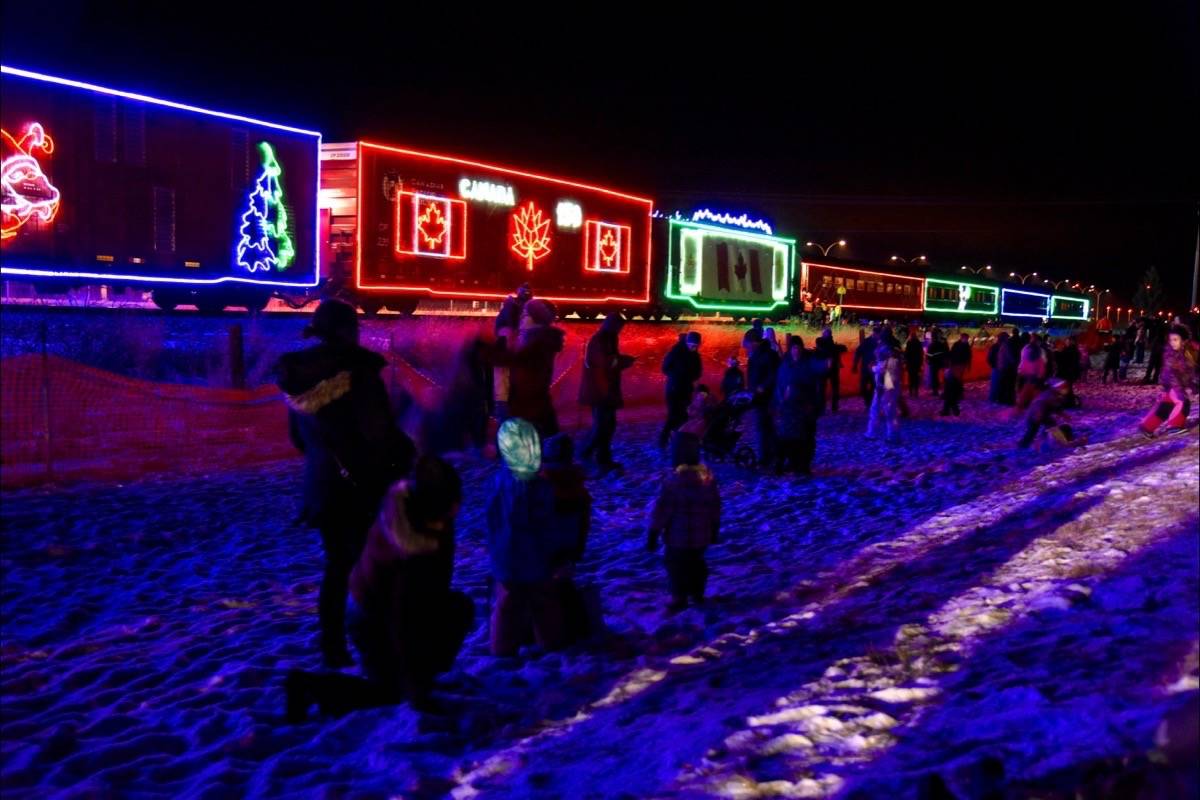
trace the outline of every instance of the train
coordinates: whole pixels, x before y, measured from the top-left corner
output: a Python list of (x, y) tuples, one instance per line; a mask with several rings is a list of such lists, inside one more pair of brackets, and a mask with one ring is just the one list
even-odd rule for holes
[(701, 208), (664, 214), (651, 198), (614, 187), (380, 141), (325, 142), (319, 132), (2, 65), (0, 73), (2, 143), (0, 277), (51, 291), (83, 285), (141, 289), (166, 312), (188, 304), (210, 313), (234, 306), (259, 311), (275, 296), (297, 308), (319, 297), (339, 296), (371, 314), (387, 309), (409, 315), (422, 308), (450, 313), (485, 310), (525, 282), (565, 313), (588, 319), (615, 310), (646, 319), (676, 319), (683, 315), (781, 320), (823, 306), (871, 317), (1083, 323), (1092, 311), (1087, 295), (836, 258), (802, 259), (796, 238), (776, 232), (770, 222), (743, 213)]

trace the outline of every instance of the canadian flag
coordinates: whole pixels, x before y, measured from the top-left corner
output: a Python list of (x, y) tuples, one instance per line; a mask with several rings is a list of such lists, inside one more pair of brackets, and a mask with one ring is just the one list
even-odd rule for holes
[(395, 250), (398, 255), (458, 259), (466, 258), (466, 203), (462, 200), (417, 192), (399, 191), (396, 196)]
[(624, 225), (595, 220), (587, 220), (585, 227), (584, 270), (590, 271), (626, 273), (630, 271), (631, 255), (631, 227)]

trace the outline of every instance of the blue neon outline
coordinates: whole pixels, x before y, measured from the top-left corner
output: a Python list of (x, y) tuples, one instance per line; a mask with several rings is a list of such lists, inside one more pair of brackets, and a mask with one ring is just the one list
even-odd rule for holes
[[(1001, 287), (1002, 296), (1000, 316), (1036, 318), (1037, 319), (1050, 319), (1050, 301), (1051, 295), (1048, 293), (1036, 292), (1025, 290), (1012, 289), (1005, 287)], [(1046, 307), (1046, 314), (1037, 314), (1006, 312), (1004, 310), (1004, 302), (1003, 297), (1008, 293), (1021, 294), (1044, 298)]]
[(217, 111), (45, 74), (0, 64), (0, 74), (41, 81), (200, 114), (238, 121), (248, 124), (315, 137), (316, 183), (314, 197), (314, 209), (313, 276), (311, 282), (289, 282), (227, 276), (211, 279), (172, 278), (135, 275), (11, 267), (0, 263), (0, 274), (56, 278), (81, 278), (118, 281), (126, 283), (166, 283), (200, 285), (211, 285), (228, 282), (280, 287), (309, 288), (319, 285), (321, 249), (320, 234), (320, 209), (319, 196), (321, 172), (320, 156), (322, 136), (320, 132), (265, 121), (230, 113)]

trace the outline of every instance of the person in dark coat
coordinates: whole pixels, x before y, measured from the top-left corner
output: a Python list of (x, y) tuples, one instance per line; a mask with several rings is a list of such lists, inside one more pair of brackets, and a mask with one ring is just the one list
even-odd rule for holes
[(930, 388), (935, 397), (940, 394), (940, 386), (939, 382), (946, 367), (949, 348), (940, 330), (934, 327), (927, 354)]
[(598, 330), (590, 339), (585, 347), (583, 376), (580, 383), (579, 402), (592, 408), (592, 426), (584, 438), (580, 454), (585, 461), (593, 459), (601, 471), (607, 472), (617, 467), (612, 456), (612, 442), (617, 422), (617, 410), (623, 407), (621, 384), (622, 372), (634, 364), (634, 357), (619, 353), (619, 334), (624, 324), (624, 318), (618, 312), (611, 312), (606, 318)]
[(397, 482), (389, 489), (351, 576), (348, 610), (350, 632), (361, 659), (362, 678), (338, 673), (318, 674), (292, 670), (286, 678), (287, 714), (289, 721), (300, 722), (315, 702), (323, 713), (338, 715), (358, 709), (395, 704), (407, 698), (417, 709), (429, 709), (434, 677), (451, 667), (474, 620), (473, 602), (464, 594), (451, 588), (455, 546), (453, 522), (461, 502), (461, 480), (452, 466), (432, 455), (419, 459), (410, 480)]
[(690, 434), (676, 433), (672, 439), (672, 471), (661, 484), (659, 492), (649, 510), (647, 549), (651, 552), (657, 550), (660, 537), (665, 546), (665, 563), (671, 600), (667, 610), (676, 611), (685, 608), (689, 600), (698, 604), (703, 601), (709, 569), (704, 559), (706, 548), (717, 542), (720, 528), (721, 503), (719, 490), (714, 475), (700, 462), (700, 439)]
[(742, 348), (746, 353), (748, 358), (752, 354), (758, 343), (764, 336), (764, 321), (758, 317), (751, 320), (751, 328), (744, 333), (742, 343)]
[(1066, 404), (1068, 408), (1076, 408), (1080, 405), (1078, 399), (1074, 392), (1074, 386), (1082, 377), (1081, 356), (1076, 337), (1071, 336), (1063, 347), (1055, 353), (1056, 369), (1056, 375), (1067, 383), (1067, 395)]
[(1030, 404), (1026, 417), (1026, 430), (1018, 444), (1019, 449), (1028, 449), (1041, 429), (1063, 428), (1064, 439), (1073, 440), (1074, 435), (1069, 426), (1065, 425), (1060, 413), (1065, 407), (1067, 392), (1066, 382), (1058, 377), (1047, 382), (1046, 388), (1040, 391)]
[(1149, 355), (1146, 372), (1141, 383), (1145, 385), (1152, 385), (1159, 381), (1160, 375), (1163, 365), (1164, 349), (1166, 345), (1166, 335), (1163, 326), (1156, 324), (1147, 336), (1148, 341)]
[(533, 637), (544, 649), (557, 649), (567, 644), (566, 614), (559, 588), (554, 579), (556, 569), (579, 547), (578, 528), (556, 515), (555, 486), (541, 474), (543, 445), (532, 423), (514, 417), (504, 422), (498, 433), (498, 445), (505, 467), (497, 472), (490, 488), (486, 513), (488, 549), (495, 592), (491, 616), (490, 645), (493, 656), (511, 656)]
[(304, 334), (320, 339), (317, 345), (282, 356), (275, 369), (278, 383), (286, 398), (291, 441), (305, 456), (301, 518), (319, 530), (326, 559), (318, 603), (321, 649), (327, 666), (338, 667), (352, 663), (346, 647), (344, 616), (348, 578), (363, 546), (370, 525), (388, 486), (410, 470), (416, 452), (412, 442), (396, 425), (385, 385), (380, 375), (386, 359), (358, 345), (358, 322), (355, 308), (336, 300), (323, 300)]
[(972, 351), (968, 334), (963, 333), (949, 351), (948, 357), (949, 365), (946, 371), (946, 383), (941, 414), (944, 416), (952, 414), (956, 416), (961, 413), (960, 403), (964, 395), (965, 378), (970, 369), (972, 358)]
[(807, 352), (800, 337), (794, 336), (789, 338), (788, 353), (779, 368), (776, 381), (776, 401), (778, 409), (779, 471), (810, 476), (812, 459), (815, 453), (817, 420), (823, 410), (820, 387), (825, 376), (825, 362), (816, 354)]
[[(522, 317), (525, 304), (532, 298), (532, 292), (528, 283), (523, 283), (514, 295), (508, 296), (503, 303), (494, 321), (495, 348), (500, 351), (515, 350)], [(508, 366), (496, 366), (493, 371), (493, 385), (494, 397), (493, 414), (502, 423), (508, 416), (508, 405), (510, 374)]]
[(524, 304), (516, 349), (493, 350), (493, 362), (509, 367), (508, 415), (530, 421), (544, 438), (558, 433), (559, 426), (551, 395), (556, 357), (563, 350), (565, 335), (563, 330), (553, 325), (557, 313), (552, 303), (545, 300), (533, 299)]
[(847, 347), (834, 341), (831, 328), (826, 327), (816, 342), (814, 349), (815, 358), (826, 363), (822, 371), (819, 388), (820, 402), (823, 410), (825, 406), (826, 386), (828, 385), (831, 412), (837, 414), (840, 396), (840, 374), (842, 367), (842, 355), (848, 351)]
[(1103, 364), (1102, 379), (1102, 384), (1107, 384), (1110, 373), (1113, 377), (1114, 383), (1118, 382), (1121, 357), (1125, 346), (1124, 340), (1120, 337), (1115, 337), (1109, 344), (1105, 346), (1105, 360)]
[(722, 400), (728, 402), (732, 396), (745, 390), (746, 386), (745, 376), (735, 355), (727, 360), (727, 367), (723, 375), (721, 386)]
[(563, 609), (563, 641), (568, 644), (585, 639), (593, 632), (585, 601), (574, 581), (575, 566), (583, 557), (591, 525), (592, 498), (586, 487), (584, 471), (574, 461), (573, 441), (568, 434), (560, 433), (546, 440), (542, 449), (541, 477), (550, 484), (553, 494), (553, 509), (550, 516), (550, 524), (556, 529), (550, 536), (555, 541), (564, 543), (562, 548), (551, 554), (551, 575), (552, 589)]
[(869, 407), (874, 395), (874, 374), (872, 369), (874, 362), (874, 352), (877, 342), (874, 336), (866, 336), (865, 329), (859, 329), (860, 343), (856, 349), (852, 362), (852, 372), (859, 373), (860, 393), (865, 407)]
[(747, 386), (753, 397), (752, 406), (755, 417), (759, 460), (761, 465), (771, 465), (775, 453), (774, 440), (774, 427), (771, 408), (775, 392), (776, 375), (781, 359), (772, 346), (772, 342), (764, 338), (760, 340), (749, 361), (747, 371)]
[(1002, 404), (1003, 384), (1003, 376), (1001, 364), (1001, 358), (1008, 352), (1008, 340), (1009, 336), (1007, 332), (1001, 332), (989, 349), (987, 355), (987, 361), (990, 371), (989, 393), (988, 398), (989, 402), (995, 404)]
[(904, 358), (908, 378), (909, 394), (914, 398), (918, 396), (921, 373), (925, 355), (923, 346), (915, 331), (910, 331), (904, 350)]
[(443, 397), (441, 408), (427, 414), (426, 436), (421, 451), (438, 454), (461, 451), (471, 447), (482, 449), (487, 442), (489, 365), (487, 355), (492, 346), (481, 336), (474, 336), (465, 343), (455, 358)]
[(671, 434), (686, 421), (695, 382), (701, 378), (703, 371), (702, 363), (698, 350), (702, 339), (698, 332), (693, 331), (681, 336), (679, 340), (664, 357), (661, 369), (666, 378), (665, 395), (667, 410), (667, 416), (659, 436), (659, 448), (665, 447)]

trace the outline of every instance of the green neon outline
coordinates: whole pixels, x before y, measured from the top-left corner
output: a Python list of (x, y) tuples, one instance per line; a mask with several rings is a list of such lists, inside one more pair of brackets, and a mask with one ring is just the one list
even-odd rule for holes
[[(666, 282), (664, 288), (664, 297), (679, 302), (686, 302), (698, 310), (762, 312), (769, 312), (781, 307), (790, 307), (795, 297), (795, 239), (779, 236), (756, 233), (700, 223), (681, 219), (669, 218)], [(782, 300), (773, 301), (770, 305), (760, 304), (753, 305), (716, 302), (698, 302), (690, 296), (675, 293), (671, 287), (676, 274), (682, 279), (681, 268), (677, 269), (673, 261), (674, 231), (675, 227), (711, 232), (735, 239), (769, 243), (773, 245), (783, 244), (786, 248), (788, 261), (785, 281), (786, 297)]]
[[(964, 281), (952, 281), (938, 278), (926, 277), (926, 295), (922, 299), (922, 310), (937, 313), (945, 313), (969, 315), (988, 314), (994, 315), (998, 314), (1000, 289), (999, 285), (987, 285)], [(965, 310), (930, 307), (928, 303), (928, 286), (931, 282), (956, 287), (963, 285), (974, 288), (987, 290), (993, 292), (992, 311), (978, 310)]]
[(1087, 298), (1076, 298), (1059, 295), (1051, 295), (1050, 307), (1049, 311), (1053, 312), (1055, 301), (1059, 299), (1070, 302), (1082, 302), (1084, 307), (1083, 316), (1079, 317), (1064, 315), (1058, 315), (1051, 313), (1050, 318), (1055, 319), (1082, 321), (1087, 321), (1090, 317), (1090, 300)]

